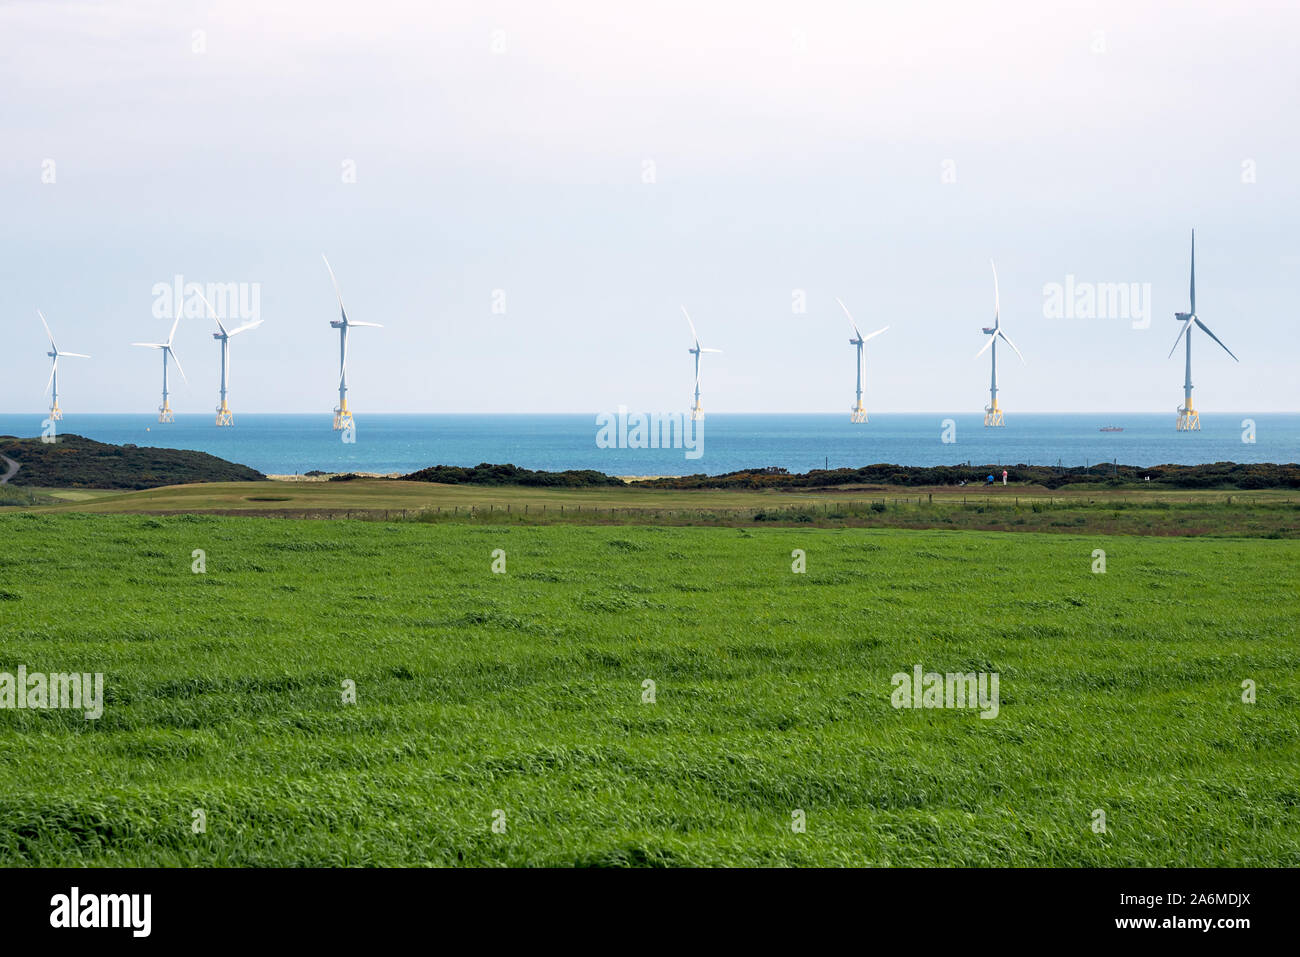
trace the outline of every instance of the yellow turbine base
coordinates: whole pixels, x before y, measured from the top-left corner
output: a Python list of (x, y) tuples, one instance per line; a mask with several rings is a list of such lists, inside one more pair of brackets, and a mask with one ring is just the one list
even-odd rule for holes
[(868, 422), (868, 416), (865, 407), (860, 403), (851, 410), (851, 422), (857, 424)]
[(1176, 428), (1177, 431), (1199, 431), (1201, 428), (1199, 420), (1199, 414), (1195, 409), (1179, 407), (1178, 412), (1178, 416)]
[(164, 403), (159, 409), (158, 423), (170, 423), (174, 422), (174, 413), (167, 403)]
[(50, 411), (50, 415), (49, 417), (51, 421), (59, 421), (63, 419), (63, 413), (60, 407), (54, 405)]
[(691, 421), (702, 421), (705, 417), (704, 411), (701, 405), (696, 405), (691, 410)]
[(1003, 411), (996, 404), (994, 406), (985, 408), (984, 427), (1004, 427)]
[(233, 426), (233, 413), (228, 407), (224, 407), (217, 410), (217, 414), (215, 422), (216, 426)]
[(337, 431), (341, 431), (354, 428), (353, 418), (351, 413), (345, 406), (334, 410), (333, 430)]

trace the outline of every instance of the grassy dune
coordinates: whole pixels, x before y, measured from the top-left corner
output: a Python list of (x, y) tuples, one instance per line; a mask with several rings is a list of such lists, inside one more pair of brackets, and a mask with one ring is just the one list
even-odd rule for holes
[(168, 513), (197, 512), (305, 517), (408, 518), (459, 523), (518, 524), (548, 523), (710, 525), (813, 525), (821, 527), (889, 527), (1130, 534), (1219, 535), (1300, 538), (1300, 494), (1286, 490), (1235, 492), (1199, 490), (1105, 490), (1085, 487), (1053, 491), (1034, 486), (903, 489), (876, 486), (813, 491), (727, 490), (665, 490), (635, 486), (570, 490), (437, 484), (362, 478), (344, 482), (251, 482), (196, 484), (129, 492), (48, 492), (64, 500), (39, 512)]
[[(629, 864), (1300, 865), (1300, 729), (1295, 542), (858, 529), (521, 526), (47, 514), (0, 515), (0, 671), (104, 671), (110, 700), (98, 722), (62, 711), (0, 711), (0, 860), (12, 865)], [(933, 671), (997, 671), (1001, 714), (985, 721), (970, 711), (893, 709), (890, 676), (918, 663)], [(791, 573), (791, 550), (806, 550), (807, 573)], [(492, 574), (492, 550), (506, 550), (506, 574)], [(341, 703), (343, 680), (356, 681), (357, 704)], [(1242, 680), (1257, 682), (1258, 702), (1242, 703)], [(206, 551), (206, 574), (191, 573), (193, 549)], [(1106, 550), (1107, 574), (1090, 572), (1096, 548)], [(193, 810), (206, 811), (207, 832), (192, 833)], [(1106, 811), (1107, 833), (1093, 833), (1093, 810)], [(793, 811), (806, 812), (807, 833), (791, 831)], [(656, 682), (656, 704), (641, 702), (646, 679)], [(506, 832), (492, 832), (494, 811), (505, 812)]]

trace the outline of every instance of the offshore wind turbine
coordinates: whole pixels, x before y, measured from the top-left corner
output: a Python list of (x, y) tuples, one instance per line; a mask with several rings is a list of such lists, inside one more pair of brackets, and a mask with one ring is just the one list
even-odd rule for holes
[(172, 345), (177, 328), (182, 317), (182, 309), (178, 307), (176, 317), (166, 342), (160, 343), (144, 343), (140, 342), (132, 343), (133, 346), (154, 348), (162, 350), (163, 369), (162, 404), (159, 408), (158, 422), (163, 423), (170, 423), (174, 421), (174, 413), (168, 402), (168, 374), (167, 370), (169, 357), (175, 361), (178, 369), (187, 383), (187, 378), (184, 373), (179, 359), (174, 352)]
[(691, 410), (691, 419), (697, 421), (705, 418), (700, 399), (700, 357), (702, 353), (721, 353), (722, 350), (702, 347), (698, 335), (691, 319), (683, 305), (682, 310), (689, 324), (693, 340), (693, 348), (687, 350), (694, 356), (695, 378), (694, 403)]
[(869, 420), (862, 401), (864, 364), (863, 351), (864, 342), (881, 334), (890, 327), (886, 326), (864, 337), (858, 328), (854, 319), (842, 300), (835, 299), (844, 312), (853, 330), (854, 337), (848, 341), (856, 347), (856, 370), (857, 374), (856, 397), (856, 402), (851, 411), (851, 423), (865, 423)]
[(220, 405), (216, 409), (217, 415), (215, 423), (218, 427), (233, 426), (233, 414), (227, 402), (229, 359), (229, 339), (238, 334), (261, 325), (263, 320), (252, 321), (228, 331), (213, 307), (203, 295), (196, 290), (197, 294), (207, 308), (219, 331), (212, 334), (214, 339), (221, 343)]
[(346, 368), (347, 346), (347, 335), (350, 327), (371, 327), (382, 328), (381, 324), (348, 320), (338, 283), (326, 257), (322, 253), (322, 257), (329, 272), (339, 304), (341, 319), (330, 322), (332, 327), (340, 330), (340, 365), (339, 388), (339, 405), (335, 410), (333, 427), (334, 431), (351, 430), (354, 426), (353, 419), (347, 403)]
[(988, 341), (975, 356), (977, 358), (992, 347), (991, 367), (990, 405), (985, 408), (984, 426), (989, 427), (1004, 427), (1003, 411), (999, 406), (997, 398), (997, 369), (996, 356), (997, 340), (1000, 338), (1012, 348), (1024, 364), (1024, 356), (1000, 328), (1000, 301), (996, 268), (990, 259), (995, 285), (995, 321), (993, 327), (983, 327), (982, 332), (990, 337)]
[(52, 368), (50, 378), (47, 382), (46, 390), (51, 390), (51, 397), (50, 417), (51, 421), (57, 421), (63, 419), (63, 413), (58, 404), (57, 379), (57, 365), (60, 357), (78, 357), (89, 358), (89, 355), (60, 351), (57, 346), (43, 314), (37, 310), (43, 326), (50, 341), (50, 351), (46, 354), (52, 358)]
[(1195, 233), (1193, 228), (1192, 233), (1190, 286), (1190, 311), (1186, 313), (1176, 313), (1175, 318), (1183, 324), (1179, 334), (1167, 358), (1172, 356), (1178, 345), (1180, 340), (1186, 337), (1186, 357), (1185, 364), (1184, 403), (1178, 410), (1176, 429), (1180, 431), (1193, 431), (1200, 430), (1199, 414), (1194, 407), (1192, 399), (1191, 356), (1191, 337), (1190, 329), (1193, 323), (1224, 349), (1236, 361), (1240, 361), (1209, 329), (1199, 318), (1196, 313), (1195, 274)]

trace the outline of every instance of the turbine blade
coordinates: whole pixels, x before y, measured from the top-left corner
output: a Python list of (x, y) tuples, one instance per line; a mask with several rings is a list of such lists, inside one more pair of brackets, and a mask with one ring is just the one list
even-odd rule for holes
[(188, 380), (178, 357), (174, 350), (168, 347), (167, 352), (175, 362), (178, 370), (181, 374), (184, 381), (188, 385)]
[(995, 338), (994, 336), (990, 336), (988, 340), (982, 348), (976, 353), (975, 358), (978, 358), (992, 346)]
[(993, 273), (995, 288), (995, 328), (1000, 324), (1000, 298), (996, 268), (992, 259), (990, 259), (990, 263)]
[(723, 350), (712, 348), (705, 348), (701, 347), (701, 352), (706, 353), (721, 353)]
[(862, 338), (860, 331), (856, 325), (856, 323), (843, 301), (837, 297), (836, 301), (844, 312), (855, 334), (855, 338)]
[(1194, 315), (1196, 311), (1195, 276), (1195, 233), (1193, 228), (1192, 232), (1191, 251), (1190, 293), (1190, 312)]
[[(228, 336), (229, 334), (222, 323), (211, 303), (198, 290), (194, 290), (207, 308), (211, 317), (215, 321), (223, 336)], [(173, 335), (175, 330), (175, 324), (173, 327)], [(171, 340), (169, 336), (169, 345)]]
[(58, 354), (62, 357), (65, 356), (71, 357), (75, 357), (90, 358), (91, 356), (86, 354), (72, 353), (69, 352), (65, 353), (62, 352)]
[(264, 320), (259, 319), (245, 324), (229, 331), (228, 336), (233, 336), (261, 325)]
[(322, 252), (322, 258), (324, 261), (330, 276), (340, 308), (341, 316), (342, 320), (345, 324), (349, 324), (341, 296), (341, 292), (332, 268), (324, 254)]
[(57, 365), (58, 356), (56, 355), (53, 360), (52, 364), (51, 373), (46, 386), (43, 392), (49, 392), (53, 381)]
[(134, 342), (130, 345), (135, 346), (154, 348), (163, 348), (164, 344), (158, 343), (154, 343)]
[(368, 327), (382, 328), (382, 324), (370, 322), (348, 321), (348, 325), (351, 327), (357, 326)]
[(1021, 359), (1023, 364), (1026, 361), (1020, 351), (1010, 339), (999, 329), (997, 336), (1003, 339), (1016, 353)]
[(1195, 318), (1194, 321), (1198, 327), (1208, 335), (1228, 353), (1236, 361), (1240, 360), (1227, 348), (1199, 318)]
[(179, 312), (174, 322), (166, 342), (169, 347), (173, 341), (175, 333), (181, 319)]
[(42, 312), (38, 309), (37, 311), (51, 344), (52, 348), (57, 354), (58, 350), (51, 332)]
[(687, 320), (690, 327), (693, 340), (697, 348), (700, 348), (698, 335), (690, 316), (683, 304), (681, 308), (683, 313)]
[(1171, 357), (1181, 341), (1184, 335), (1186, 335), (1190, 326), (1190, 320), (1184, 320), (1183, 325), (1167, 357)]
[(889, 329), (891, 327), (886, 326), (864, 337), (858, 336), (865, 342), (881, 334)]

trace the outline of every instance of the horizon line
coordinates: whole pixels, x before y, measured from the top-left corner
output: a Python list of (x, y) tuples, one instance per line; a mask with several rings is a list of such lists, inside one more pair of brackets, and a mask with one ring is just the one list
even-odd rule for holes
[[(512, 410), (443, 411), (433, 410), (371, 410), (357, 415), (438, 415), (445, 416), (468, 415), (501, 415), (537, 417), (551, 415), (595, 416), (609, 414), (609, 409), (593, 410), (520, 411)], [(1067, 416), (1175, 415), (1177, 411), (1128, 409), (1083, 411), (1073, 410), (1023, 410), (1012, 413), (1017, 416), (1052, 415)], [(716, 410), (708, 412), (709, 416), (769, 416), (773, 415), (806, 416), (847, 415), (847, 409), (805, 411), (738, 411)], [(1300, 409), (1223, 409), (1210, 411), (1198, 410), (1203, 415), (1300, 415)], [(983, 416), (983, 409), (967, 411), (937, 410), (875, 411), (872, 416), (937, 415), (949, 416), (960, 415)], [(158, 411), (110, 411), (76, 412), (64, 409), (64, 416), (135, 416), (156, 417)], [(331, 417), (332, 411), (238, 411), (235, 415), (254, 416), (282, 415)], [(0, 412), (0, 416), (21, 416), (48, 417), (49, 409), (35, 411)], [(628, 407), (627, 414), (673, 414), (678, 410), (636, 409)], [(208, 411), (184, 411), (173, 409), (177, 416), (212, 416)], [(680, 414), (688, 415), (690, 410), (685, 408)]]

